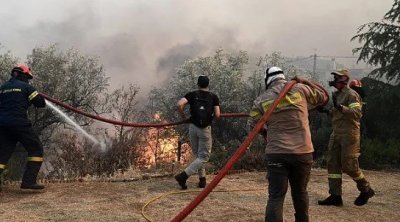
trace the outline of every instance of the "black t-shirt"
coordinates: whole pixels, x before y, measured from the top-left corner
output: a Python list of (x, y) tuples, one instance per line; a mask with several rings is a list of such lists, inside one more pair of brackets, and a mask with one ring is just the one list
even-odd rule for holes
[(210, 125), (212, 121), (214, 113), (214, 106), (219, 106), (219, 99), (217, 95), (213, 93), (206, 91), (200, 90), (196, 90), (198, 91), (194, 91), (187, 93), (184, 97), (187, 99), (190, 106), (190, 122), (201, 128), (204, 128)]

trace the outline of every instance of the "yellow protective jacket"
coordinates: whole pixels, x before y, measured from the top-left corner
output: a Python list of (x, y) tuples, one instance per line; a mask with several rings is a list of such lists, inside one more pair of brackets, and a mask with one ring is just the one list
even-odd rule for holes
[(362, 102), (360, 97), (358, 93), (350, 88), (346, 86), (346, 87), (339, 91), (334, 92), (334, 96), (336, 96), (338, 105), (342, 104), (342, 110), (339, 111), (335, 108), (332, 109), (332, 122), (333, 134), (338, 135), (346, 134), (359, 135), (360, 133), (360, 120), (362, 116)]
[[(303, 84), (297, 83), (293, 87), (279, 104), (266, 123), (265, 127), (267, 130), (267, 137), (266, 154), (301, 154), (310, 153), (314, 151), (311, 139), (311, 135), (309, 127), (308, 114), (308, 110), (315, 108), (317, 106), (324, 104), (328, 99), (327, 95), (320, 89), (315, 89)], [(251, 130), (262, 117), (282, 90), (287, 82), (285, 79), (273, 81), (266, 91), (261, 94), (254, 102), (253, 106), (250, 112), (250, 117), (248, 121), (249, 130)]]

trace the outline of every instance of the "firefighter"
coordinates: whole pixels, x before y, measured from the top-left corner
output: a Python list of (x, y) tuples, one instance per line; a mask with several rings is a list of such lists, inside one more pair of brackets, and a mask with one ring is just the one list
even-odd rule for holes
[[(308, 118), (308, 110), (324, 105), (327, 101), (329, 97), (322, 88), (306, 80), (296, 77), (298, 81), (279, 104), (265, 125), (264, 128), (260, 134), (266, 137), (267, 144), (265, 150), (266, 155), (267, 177), (269, 183), (268, 188), (269, 195), (265, 215), (265, 221), (283, 221), (283, 206), (289, 183), (293, 202), (295, 210), (295, 221), (309, 221), (309, 213), (308, 215), (309, 201), (307, 187), (313, 161), (313, 148)], [(272, 67), (266, 70), (265, 77), (266, 91), (261, 94), (254, 102), (247, 125), (249, 130), (253, 129), (257, 122), (261, 119), (263, 115), (269, 108), (287, 83), (283, 71), (278, 67)]]
[(27, 151), (28, 155), (26, 167), (22, 178), (21, 189), (43, 189), (44, 186), (36, 183), (37, 176), (43, 161), (43, 148), (38, 136), (33, 130), (32, 125), (27, 116), (27, 109), (32, 104), (36, 107), (45, 107), (45, 102), (44, 98), (40, 96), (34, 87), (29, 84), (29, 82), (33, 77), (32, 73), (29, 67), (23, 64), (19, 64), (11, 70), (11, 79), (3, 84), (0, 88), (0, 175), (3, 171), (16, 146), (17, 142), (20, 142)]
[(375, 193), (359, 167), (358, 158), (360, 154), (360, 121), (362, 114), (362, 102), (359, 94), (353, 90), (348, 85), (349, 77), (349, 70), (343, 69), (331, 73), (335, 79), (328, 84), (338, 89), (332, 95), (333, 107), (331, 111), (332, 117), (332, 125), (333, 131), (330, 137), (328, 148), (328, 158), (327, 156), (329, 189), (330, 196), (323, 200), (318, 201), (318, 205), (328, 205), (343, 206), (342, 193), (342, 172), (348, 174), (356, 183), (360, 193), (354, 202), (354, 205), (361, 206), (367, 203), (369, 198), (373, 197)]

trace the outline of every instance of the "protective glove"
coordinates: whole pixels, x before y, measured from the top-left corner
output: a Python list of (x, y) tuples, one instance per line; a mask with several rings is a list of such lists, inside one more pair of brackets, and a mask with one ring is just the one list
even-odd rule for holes
[(297, 76), (296, 76), (291, 79), (296, 81), (296, 82), (304, 84), (308, 82), (309, 81), (301, 77)]
[(342, 104), (337, 104), (337, 97), (335, 93), (332, 93), (332, 99), (333, 105), (337, 110), (342, 111), (343, 107)]

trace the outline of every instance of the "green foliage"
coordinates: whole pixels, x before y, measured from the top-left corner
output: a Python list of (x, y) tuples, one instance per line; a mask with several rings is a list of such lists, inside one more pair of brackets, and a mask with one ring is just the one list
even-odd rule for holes
[[(7, 52), (3, 54), (0, 54), (0, 82), (3, 83), (9, 79), (10, 79), (10, 74), (12, 69), (17, 63), (17, 58), (16, 58), (9, 52)], [(1, 43), (0, 46), (1, 48)]]
[(370, 74), (371, 76), (378, 77), (386, 77), (387, 80), (392, 80), (399, 81), (400, 79), (400, 36), (400, 0), (394, 0), (394, 3), (392, 7), (385, 15), (382, 22), (373, 22), (363, 25), (358, 29), (357, 34), (351, 39), (354, 40), (358, 39), (359, 43), (363, 43), (362, 47), (355, 48), (353, 51), (355, 53), (360, 52), (358, 61), (364, 61), (373, 66), (378, 66)]
[[(31, 67), (34, 77), (32, 84), (38, 91), (85, 111), (98, 114), (113, 112), (114, 117), (127, 121), (133, 121), (136, 113), (136, 98), (139, 88), (131, 84), (127, 87), (122, 87), (111, 94), (107, 94), (108, 81), (102, 65), (99, 63), (98, 59), (90, 56), (83, 55), (74, 49), (62, 51), (55, 44), (48, 47), (40, 47), (33, 49), (32, 53), (28, 55), (26, 63)], [(92, 144), (85, 144), (79, 137), (70, 136), (70, 126), (50, 109), (36, 109), (31, 107), (29, 114), (36, 132), (40, 135), (45, 147), (45, 158), (46, 162), (45, 167), (51, 174), (60, 178), (67, 176), (75, 176), (90, 173), (100, 174), (105, 172), (109, 173), (113, 170), (126, 168), (136, 161), (141, 150), (132, 147), (139, 133), (134, 130), (117, 127), (116, 139), (111, 139), (109, 146), (114, 147), (102, 155)], [(7, 53), (0, 55), (0, 62), (1, 80), (9, 80), (10, 69), (18, 62), (9, 51)], [(10, 170), (9, 176), (17, 179), (23, 170), (22, 166), (26, 159), (22, 154), (27, 154), (16, 152), (8, 164)], [(71, 116), (82, 126), (91, 126), (93, 120), (71, 112), (65, 111)], [(87, 127), (89, 131), (95, 129)]]
[(328, 147), (329, 138), (332, 131), (331, 124), (331, 118), (325, 114), (318, 113), (317, 111), (312, 111), (309, 115), (309, 120), (310, 128), (314, 150), (314, 158), (317, 159), (321, 159), (320, 161), (324, 162), (324, 153), (327, 151)]
[(388, 140), (383, 141), (376, 139), (368, 139), (362, 140), (361, 149), (360, 163), (361, 167), (378, 169), (391, 168), (400, 168), (400, 140), (392, 138)]
[[(188, 60), (183, 64), (171, 78), (166, 85), (152, 90), (150, 94), (148, 109), (152, 112), (160, 111), (165, 119), (172, 119), (177, 118), (176, 106), (176, 102), (188, 92), (197, 89), (196, 82), (199, 75), (204, 74), (208, 75), (210, 79), (210, 90), (219, 96), (221, 104), (221, 110), (223, 113), (238, 112), (248, 112), (251, 107), (254, 100), (265, 88), (264, 77), (265, 67), (278, 66), (282, 68), (289, 79), (298, 74), (298, 70), (293, 66), (287, 63), (284, 57), (279, 53), (273, 53), (259, 58), (251, 75), (245, 73), (247, 67), (254, 64), (248, 64), (248, 56), (246, 52), (241, 51), (237, 53), (226, 53), (221, 50), (217, 50), (213, 56), (204, 57)], [(247, 135), (246, 122), (247, 124), (247, 118), (223, 118), (213, 122), (213, 149), (210, 161), (217, 170), (224, 166), (228, 160), (234, 154), (241, 143)], [(256, 148), (253, 148), (244, 155), (234, 167), (236, 169), (263, 169), (264, 165), (264, 151), (265, 145), (260, 143), (254, 142)], [(187, 127), (183, 126), (177, 128), (182, 138), (187, 137)]]
[[(251, 103), (247, 95), (248, 87), (243, 80), (244, 65), (248, 63), (248, 58), (247, 53), (241, 52), (234, 54), (229, 54), (225, 53), (220, 49), (212, 56), (202, 57), (186, 61), (182, 66), (178, 68), (177, 73), (170, 79), (166, 85), (153, 89), (149, 96), (148, 110), (152, 112), (160, 112), (165, 119), (176, 119), (178, 115), (176, 111), (176, 102), (187, 93), (197, 89), (197, 76), (204, 74), (208, 75), (210, 79), (210, 90), (218, 95), (220, 99), (222, 112), (247, 112)], [(245, 119), (223, 119), (215, 122), (215, 126), (212, 131), (220, 141), (228, 141), (235, 138), (238, 139), (244, 135), (245, 127)], [(178, 128), (183, 136), (187, 134), (186, 128)]]
[(369, 138), (374, 138), (379, 139), (383, 141), (387, 140), (391, 138), (400, 138), (400, 85), (394, 86), (369, 78), (363, 78), (362, 80), (364, 89), (366, 94), (365, 103), (365, 110), (363, 119), (363, 123), (365, 123), (366, 130), (366, 136)]

